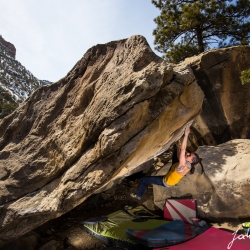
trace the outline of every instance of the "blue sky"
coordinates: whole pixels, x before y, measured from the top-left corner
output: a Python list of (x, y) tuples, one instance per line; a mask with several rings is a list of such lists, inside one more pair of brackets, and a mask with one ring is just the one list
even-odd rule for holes
[(156, 54), (160, 55), (160, 53), (154, 50), (153, 42), (154, 38), (152, 34), (153, 30), (156, 26), (153, 19), (158, 16), (160, 12), (151, 2), (151, 0), (7, 0), (0, 0), (0, 20), (1, 26), (0, 33), (4, 39), (14, 44), (17, 50), (16, 59), (32, 73), (37, 78), (43, 80), (56, 81), (65, 76), (89, 48), (97, 44), (101, 44), (116, 40), (124, 39), (136, 34), (139, 34), (144, 36)]

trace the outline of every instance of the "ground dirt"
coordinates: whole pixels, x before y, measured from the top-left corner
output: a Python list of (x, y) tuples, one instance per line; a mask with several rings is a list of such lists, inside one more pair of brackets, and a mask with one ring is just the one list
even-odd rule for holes
[[(152, 212), (163, 217), (163, 211), (156, 207), (153, 203), (153, 189), (149, 186), (146, 193), (141, 201), (135, 200), (130, 197), (130, 193), (135, 191), (141, 174), (140, 173), (125, 179), (115, 188), (105, 193), (92, 196), (82, 204), (77, 207), (66, 214), (56, 219), (50, 221), (26, 235), (4, 247), (5, 250), (23, 249), (28, 250), (59, 250), (63, 249), (72, 250), (87, 250), (118, 249), (127, 249), (125, 248), (120, 248), (106, 244), (85, 231), (83, 226), (79, 222), (86, 219), (109, 214), (118, 210), (123, 210), (126, 205), (134, 207), (142, 205)], [(205, 221), (211, 226), (229, 231), (233, 233), (239, 229), (238, 234), (243, 233), (240, 220), (227, 220), (223, 219), (220, 221)]]

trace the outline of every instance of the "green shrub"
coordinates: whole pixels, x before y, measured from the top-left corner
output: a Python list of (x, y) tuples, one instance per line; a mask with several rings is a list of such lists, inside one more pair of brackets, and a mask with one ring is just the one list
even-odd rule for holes
[(245, 70), (241, 72), (241, 77), (240, 75), (241, 83), (243, 85), (250, 82), (250, 69), (246, 70)]
[(2, 112), (1, 116), (4, 117), (12, 113), (18, 106), (16, 103), (12, 102), (7, 102), (5, 101), (1, 106), (2, 111), (1, 114)]

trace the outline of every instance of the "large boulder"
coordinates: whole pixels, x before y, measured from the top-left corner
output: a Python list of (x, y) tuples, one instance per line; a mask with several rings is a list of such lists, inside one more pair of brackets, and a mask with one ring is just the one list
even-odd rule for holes
[[(197, 199), (198, 211), (200, 216), (204, 218), (214, 219), (223, 218), (245, 218), (250, 217), (250, 173), (249, 169), (250, 153), (250, 140), (246, 139), (237, 139), (215, 146), (202, 146), (198, 148), (197, 152), (202, 159), (203, 171), (201, 165), (198, 165), (194, 174), (192, 175), (188, 174), (176, 185), (170, 188), (166, 188), (153, 185), (155, 203), (159, 208), (163, 209), (164, 203), (166, 198), (175, 197), (191, 197)], [(156, 173), (156, 175), (163, 175), (168, 171), (171, 164), (167, 164)]]
[(250, 84), (241, 85), (240, 75), (242, 71), (250, 69), (250, 46), (239, 46), (220, 49), (216, 49), (205, 52), (197, 56), (186, 59), (182, 64), (190, 66), (194, 73), (199, 86), (200, 86), (205, 95), (201, 113), (192, 128), (193, 145), (195, 150), (200, 145), (215, 145), (223, 143), (233, 139), (250, 139), (250, 104), (249, 100)]
[(126, 39), (92, 47), (64, 78), (53, 84), (42, 87), (36, 91), (13, 113), (1, 121), (0, 129), (0, 245), (22, 235), (36, 227), (71, 210), (91, 195), (105, 190), (111, 187), (127, 176), (142, 169), (144, 163), (148, 162), (157, 154), (169, 148), (172, 143), (181, 137), (185, 124), (192, 122), (201, 110), (204, 95), (197, 83), (190, 67), (183, 65), (176, 65), (168, 64), (159, 57), (153, 53), (145, 39), (141, 36), (133, 36)]

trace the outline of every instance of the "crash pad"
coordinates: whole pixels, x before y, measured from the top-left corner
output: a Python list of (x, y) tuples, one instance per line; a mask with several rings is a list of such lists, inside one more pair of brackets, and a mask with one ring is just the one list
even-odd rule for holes
[(166, 201), (164, 207), (164, 218), (167, 220), (182, 220), (186, 223), (191, 223), (192, 225), (192, 218), (198, 217), (197, 216), (197, 204), (196, 199), (182, 199), (179, 198), (175, 199), (166, 199)]
[(126, 242), (134, 244), (138, 244), (126, 236), (126, 228), (141, 229), (145, 229), (150, 230), (158, 227), (168, 222), (164, 220), (141, 218), (137, 218), (121, 210), (119, 210), (107, 216), (106, 220), (95, 223), (88, 223), (94, 221), (93, 219), (85, 220), (88, 222), (83, 224), (82, 221), (79, 223), (84, 225), (84, 229), (92, 234), (96, 237), (102, 240), (107, 243), (111, 240)]
[(176, 220), (164, 224), (154, 229), (150, 230), (144, 230), (126, 229), (126, 233), (129, 238), (138, 243), (148, 247), (161, 247), (168, 246), (180, 243), (188, 240), (194, 237), (203, 232), (207, 228), (204, 228), (189, 224), (185, 223), (181, 220)]
[(140, 230), (144, 229), (149, 230), (155, 229), (156, 228), (164, 224), (168, 223), (167, 221), (163, 220), (151, 219), (150, 219), (143, 221), (134, 220), (123, 222), (125, 223), (118, 224), (111, 228), (107, 229), (101, 233), (102, 236), (106, 236), (106, 237), (124, 241), (133, 242), (134, 244), (134, 241), (131, 241), (130, 238), (127, 237), (126, 233), (126, 229), (128, 228), (132, 228), (135, 230), (139, 229)]
[(228, 250), (226, 249), (235, 250), (249, 250), (250, 248), (250, 237), (240, 234), (235, 233), (237, 232), (230, 232), (223, 230), (215, 228), (209, 228), (208, 230), (194, 238), (188, 241), (172, 246), (170, 246), (166, 248), (154, 248), (154, 250), (166, 250), (164, 249), (173, 250), (185, 250), (189, 249), (210, 250), (224, 250), (222, 249)]
[(140, 206), (127, 210), (127, 212), (136, 218), (160, 218), (160, 216), (158, 215), (156, 215), (151, 212), (144, 207), (143, 206)]

